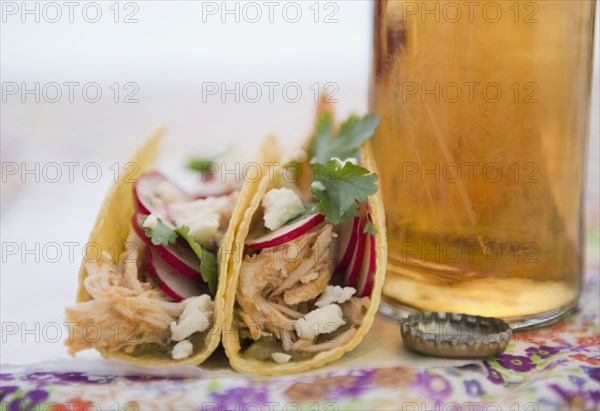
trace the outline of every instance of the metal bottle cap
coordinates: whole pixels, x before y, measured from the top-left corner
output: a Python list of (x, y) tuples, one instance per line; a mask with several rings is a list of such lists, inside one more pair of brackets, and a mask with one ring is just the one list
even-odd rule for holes
[(425, 355), (448, 358), (483, 358), (501, 353), (505, 350), (512, 335), (512, 331), (507, 323), (497, 318), (484, 317), (453, 313), (437, 312), (425, 312), (411, 315), (402, 320), (401, 332), (405, 345), (410, 349)]

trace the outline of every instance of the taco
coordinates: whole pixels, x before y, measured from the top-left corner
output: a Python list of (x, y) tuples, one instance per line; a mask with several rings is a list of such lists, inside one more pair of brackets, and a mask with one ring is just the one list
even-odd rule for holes
[(367, 140), (373, 134), (379, 119), (369, 115), (362, 117), (351, 116), (335, 131), (332, 110), (321, 103), (318, 109), (316, 131), (301, 149), (284, 156), (275, 170), (256, 184), (256, 191), (244, 214), (235, 236), (238, 247), (229, 262), (225, 306), (225, 322), (222, 339), (230, 363), (237, 371), (266, 375), (273, 375), (305, 371), (332, 362), (357, 346), (371, 327), (379, 305), (386, 267), (386, 242), (383, 203), (376, 183), (377, 175)]
[[(256, 184), (219, 185), (219, 181), (210, 183), (203, 177), (202, 192), (190, 195), (158, 171), (152, 169), (162, 134), (159, 130), (127, 163), (130, 167), (113, 186), (101, 208), (87, 245), (88, 252), (81, 265), (76, 305), (66, 309), (66, 320), (70, 335), (65, 343), (71, 355), (85, 349), (96, 348), (103, 356), (146, 365), (181, 364), (199, 365), (215, 350), (220, 340), (227, 269), (235, 234), (244, 211), (257, 188)], [(269, 141), (262, 150), (264, 162), (276, 156), (267, 147), (275, 147)]]

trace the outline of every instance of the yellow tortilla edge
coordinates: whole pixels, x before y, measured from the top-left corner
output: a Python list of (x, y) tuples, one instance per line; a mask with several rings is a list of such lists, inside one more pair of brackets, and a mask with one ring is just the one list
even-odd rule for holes
[[(222, 341), (227, 356), (232, 367), (239, 372), (268, 376), (298, 373), (321, 367), (340, 358), (346, 353), (353, 350), (362, 340), (371, 327), (379, 307), (383, 285), (385, 278), (387, 259), (387, 244), (384, 208), (380, 189), (373, 195), (368, 198), (373, 224), (377, 231), (376, 238), (376, 268), (370, 306), (365, 315), (363, 322), (357, 329), (356, 335), (347, 343), (336, 348), (319, 353), (311, 359), (280, 364), (258, 360), (242, 358), (240, 354), (240, 342), (234, 322), (235, 297), (243, 255), (243, 246), (236, 253), (228, 270), (227, 289), (225, 295), (225, 322), (224, 329), (229, 331), (223, 334)], [(257, 184), (257, 189), (255, 194), (244, 214), (243, 223), (239, 227), (236, 237), (236, 243), (243, 244), (248, 234), (252, 219), (266, 192), (276, 184), (266, 178)], [(362, 164), (372, 172), (377, 172), (376, 166), (372, 158), (372, 152), (368, 142), (361, 150)]]
[[(110, 249), (110, 245), (115, 243), (124, 244), (129, 233), (130, 219), (134, 212), (133, 186), (138, 177), (154, 165), (164, 129), (160, 128), (136, 152), (129, 161), (137, 166), (134, 173), (128, 173), (120, 178), (112, 187), (104, 201), (90, 235), (88, 244), (96, 243), (104, 250)], [(226, 233), (218, 254), (219, 266), (219, 281), (215, 297), (214, 318), (214, 325), (204, 338), (204, 347), (194, 347), (195, 353), (189, 357), (179, 360), (175, 360), (166, 356), (162, 353), (155, 358), (150, 358), (146, 355), (142, 357), (137, 357), (121, 351), (111, 351), (98, 349), (102, 356), (109, 359), (116, 359), (144, 366), (179, 365), (198, 365), (208, 358), (219, 345), (221, 334), (221, 324), (223, 324), (225, 286), (227, 282), (227, 271), (230, 253), (223, 252), (234, 245), (235, 233), (240, 222), (240, 216), (253, 195), (254, 186), (250, 184), (245, 184), (235, 208), (230, 225)], [(79, 274), (79, 285), (77, 293), (77, 302), (84, 302), (91, 299), (83, 284), (87, 273), (83, 260)], [(109, 221), (118, 223), (108, 225)]]

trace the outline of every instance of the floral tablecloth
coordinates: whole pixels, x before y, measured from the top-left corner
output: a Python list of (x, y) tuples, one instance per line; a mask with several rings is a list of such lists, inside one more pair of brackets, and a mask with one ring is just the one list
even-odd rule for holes
[(25, 366), (3, 365), (0, 377), (0, 410), (38, 410), (55, 411), (94, 410), (254, 410), (364, 410), (383, 409), (424, 410), (526, 410), (600, 409), (600, 335), (599, 268), (597, 254), (589, 265), (579, 309), (560, 322), (548, 327), (515, 333), (506, 352), (496, 357), (481, 361), (438, 360), (411, 353), (402, 346), (397, 325), (380, 316), (365, 340), (354, 352), (328, 367), (305, 374), (267, 378), (237, 374), (229, 369), (223, 354), (219, 353), (201, 368), (189, 367), (175, 367), (159, 370), (127, 365), (111, 361), (68, 360)]

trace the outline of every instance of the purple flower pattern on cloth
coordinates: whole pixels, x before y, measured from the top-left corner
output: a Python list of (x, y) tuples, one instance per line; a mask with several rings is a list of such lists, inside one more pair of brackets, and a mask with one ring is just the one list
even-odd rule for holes
[(507, 354), (501, 354), (496, 357), (498, 362), (501, 366), (505, 368), (510, 369), (521, 372), (525, 372), (530, 370), (536, 367), (536, 365), (529, 357), (523, 356), (519, 356)]
[(472, 380), (465, 380), (464, 382), (465, 392), (470, 396), (474, 397), (478, 397), (484, 394), (485, 392), (480, 382), (474, 379)]
[(40, 389), (34, 389), (24, 393), (23, 395), (7, 404), (7, 411), (31, 411), (40, 409), (40, 405), (44, 403), (44, 402), (49, 396), (48, 392), (44, 390)]
[(490, 381), (495, 384), (502, 384), (504, 383), (504, 379), (501, 373), (496, 369), (491, 366), (488, 361), (484, 361), (483, 363), (488, 373), (487, 378)]
[(111, 384), (114, 380), (116, 376), (91, 376), (81, 372), (36, 372), (24, 376), (23, 380), (33, 383), (42, 384), (69, 385), (67, 384)]
[(437, 400), (444, 400), (452, 393), (452, 387), (448, 380), (443, 375), (429, 373), (427, 370), (418, 374), (418, 377), (414, 385), (424, 391), (423, 394), (428, 397)]
[(247, 408), (249, 406), (260, 410), (268, 401), (268, 392), (266, 389), (253, 387), (236, 387), (222, 392), (214, 392), (210, 394), (210, 396), (218, 410), (231, 411)]
[(581, 366), (581, 367), (590, 378), (595, 381), (600, 382), (600, 367), (595, 367)]
[(556, 354), (561, 351), (561, 347), (555, 347), (543, 345), (537, 347), (533, 346), (532, 347), (528, 347), (525, 351), (529, 357), (531, 357), (536, 354), (539, 358), (544, 359), (548, 358)]

